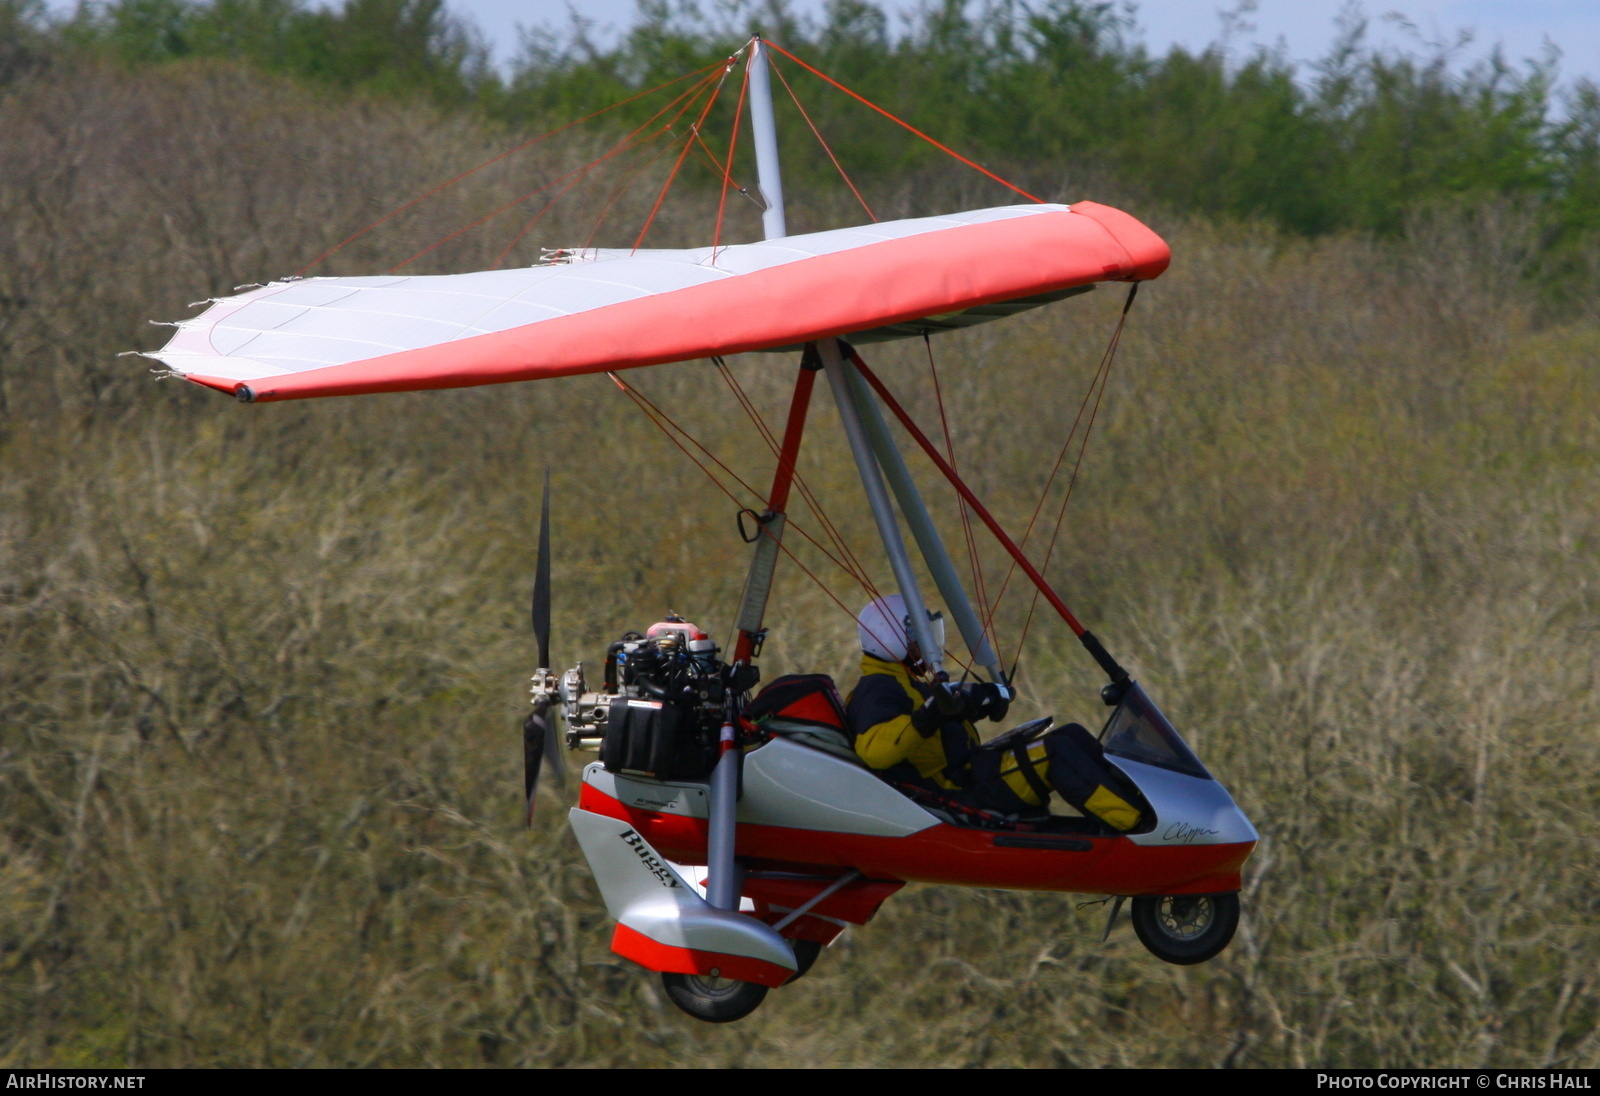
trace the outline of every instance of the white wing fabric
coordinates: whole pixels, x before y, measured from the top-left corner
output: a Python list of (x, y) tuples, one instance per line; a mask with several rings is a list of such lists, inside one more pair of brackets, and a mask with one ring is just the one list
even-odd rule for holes
[(152, 356), (186, 379), (254, 401), (468, 386), (636, 367), (746, 351), (777, 349), (836, 334), (867, 341), (963, 326), (1043, 303), (1108, 280), (1140, 280), (1158, 276), (1170, 260), (1166, 243), (1134, 218), (1109, 207), (1087, 203), (999, 207), (940, 217), (903, 220), (714, 249), (559, 251), (534, 267), (439, 276), (336, 277), (278, 282), (216, 302)]

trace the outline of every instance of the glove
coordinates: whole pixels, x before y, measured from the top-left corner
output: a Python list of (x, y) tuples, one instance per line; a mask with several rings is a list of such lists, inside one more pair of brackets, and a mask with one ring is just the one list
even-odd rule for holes
[(966, 705), (965, 717), (973, 721), (985, 717), (997, 722), (1004, 718), (1008, 710), (1013, 694), (1009, 687), (998, 684), (980, 682), (968, 686), (964, 689)]
[(945, 723), (965, 717), (967, 706), (966, 698), (940, 685), (911, 716), (912, 727), (924, 738), (932, 737)]

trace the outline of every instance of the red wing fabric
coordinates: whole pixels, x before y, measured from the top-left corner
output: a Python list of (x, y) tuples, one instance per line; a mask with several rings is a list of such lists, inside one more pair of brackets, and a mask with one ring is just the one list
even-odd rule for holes
[(471, 386), (639, 367), (732, 353), (790, 348), (821, 337), (842, 336), (863, 342), (922, 334), (992, 320), (1106, 282), (1156, 278), (1169, 264), (1169, 247), (1141, 222), (1109, 206), (1082, 204), (1009, 206), (945, 216), (896, 221), (713, 249), (555, 251), (533, 267), (438, 276), (336, 277), (279, 282), (214, 302), (153, 356), (191, 381), (257, 401)]

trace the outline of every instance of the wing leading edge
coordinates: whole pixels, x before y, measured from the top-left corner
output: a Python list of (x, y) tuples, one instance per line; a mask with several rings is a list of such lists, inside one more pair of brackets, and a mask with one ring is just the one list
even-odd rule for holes
[(1086, 203), (1000, 207), (943, 217), (896, 221), (752, 244), (684, 250), (563, 252), (535, 267), (440, 276), (319, 278), (275, 283), (218, 302), (183, 324), (168, 345), (152, 356), (191, 381), (255, 401), (471, 386), (630, 368), (739, 352), (780, 349), (835, 334), (873, 341), (969, 326), (1067, 296), (1100, 282), (1143, 280), (1159, 276), (1171, 258), (1166, 242), (1137, 220), (1109, 206)]

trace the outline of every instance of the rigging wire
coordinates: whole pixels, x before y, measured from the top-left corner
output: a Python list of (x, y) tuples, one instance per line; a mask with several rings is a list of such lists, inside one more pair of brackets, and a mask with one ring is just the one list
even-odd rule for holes
[[(1121, 323), (1119, 319), (1119, 324), (1108, 344), (1085, 392), (1072, 425), (1062, 445), (1038, 500), (1021, 537), (1017, 541), (1019, 549), (1025, 549), (1048, 499), (1052, 487), (1076, 436), (1079, 427), (1101, 380), (1102, 373), (1108, 368), (1110, 357), (1120, 336)], [(1012, 560), (991, 607), (991, 613), (998, 613), (999, 606), (1006, 594), (1017, 569), (1016, 561)], [(1125, 304), (1123, 315), (1125, 317), (1128, 304)]]
[(308, 271), (346, 246), (395, 217), (481, 170), (510, 156), (591, 119), (715, 68), (723, 62), (716, 62), (703, 68), (684, 74), (595, 111), (507, 150), (439, 184), (381, 217), (328, 249), (295, 272), (295, 277), (302, 277)]
[[(882, 597), (866, 570), (837, 529), (805, 482), (797, 468), (792, 468), (791, 474), (809, 509), (828, 534), (830, 539), (841, 554), (853, 564), (854, 569), (842, 565), (812, 537), (797, 525), (791, 526), (850, 575), (873, 601)], [(767, 425), (722, 358), (718, 356), (712, 359), (736, 397), (778, 460), (782, 461), (782, 449), (775, 435)], [(973, 672), (973, 665), (948, 649), (943, 653), (969, 673)], [(870, 630), (873, 638), (882, 639)]]
[(593, 224), (584, 244), (585, 248), (592, 247), (604, 221), (616, 204), (627, 192), (641, 175), (655, 165), (660, 158), (673, 146), (669, 141), (657, 148), (648, 158), (628, 172), (612, 191)]
[(924, 132), (812, 66), (797, 56), (774, 42), (766, 41), (768, 45), (821, 79), (954, 158), (1029, 200), (1044, 205), (1043, 200), (1019, 187), (986, 168), (941, 143)]
[[(849, 564), (841, 567), (849, 574), (874, 598), (879, 595), (868, 571), (851, 549), (848, 542), (828, 515), (796, 466), (791, 472), (794, 482), (807, 506), (822, 527), (836, 549)], [(765, 423), (724, 361), (720, 357), (714, 358), (725, 380), (766, 441), (769, 448), (777, 459), (782, 460), (782, 448), (775, 435)]]
[[(1110, 370), (1125, 327), (1127, 316), (1137, 294), (1139, 282), (1133, 282), (1113, 334), (1109, 342), (1097, 375), (1099, 386), (1067, 486), (1046, 553), (1039, 569), (1041, 576), (1046, 573), (1063, 524), (1066, 509), (1076, 483), (1083, 458), (1101, 402), (1109, 383)], [(1035, 589), (1013, 659), (1013, 666), (1018, 665), (1038, 602), (1039, 591)]]
[[(734, 120), (730, 135), (726, 163), (723, 168), (716, 222), (713, 236), (712, 251), (712, 265), (714, 266), (719, 245), (726, 207), (728, 186), (731, 181), (731, 171), (740, 128), (740, 123), (748, 92), (749, 76), (749, 67), (748, 62), (744, 67), (739, 95), (736, 103)], [(744, 188), (738, 188), (748, 195)]]
[[(841, 557), (848, 562), (839, 564), (873, 599), (880, 595), (868, 572), (824, 509), (796, 466), (791, 472), (793, 480), (808, 508)], [(721, 357), (712, 358), (718, 367), (725, 381), (778, 460), (782, 461), (782, 447), (775, 435), (760, 416), (753, 404)]]
[[(612, 209), (637, 178), (656, 163), (674, 145), (670, 142), (660, 148), (643, 164), (633, 169), (611, 194), (597, 218), (584, 244), (586, 248), (592, 246), (602, 224)], [(696, 145), (695, 151), (701, 161), (705, 163), (720, 177), (726, 176), (726, 181), (741, 193), (749, 197), (748, 190), (727, 174), (723, 165), (718, 163), (698, 131), (692, 131), (691, 135)]]
[(694, 136), (694, 151), (700, 162), (705, 164), (719, 180), (724, 180), (735, 189), (758, 205), (760, 205), (750, 194), (748, 189), (737, 182), (717, 158), (715, 153), (705, 141), (701, 131), (695, 131)]
[[(657, 406), (642, 392), (624, 381), (614, 372), (605, 374), (629, 397), (656, 429), (660, 430), (678, 449), (687, 458), (716, 486), (718, 491), (722, 491), (734, 505), (746, 509), (737, 496), (698, 458), (678, 439), (677, 435), (683, 435), (683, 439), (703, 453), (743, 488), (758, 499), (763, 498), (761, 494), (734, 470), (727, 466), (691, 434), (671, 418), (667, 413)], [(832, 588), (798, 558), (783, 541), (778, 541), (778, 548), (796, 566), (822, 590), (853, 622), (857, 614), (837, 596)], [(841, 563), (807, 531), (799, 524), (791, 521), (788, 526), (801, 536), (838, 568), (848, 574), (858, 582), (862, 582), (862, 578)], [(945, 650), (946, 656), (970, 675), (974, 668), (954, 651)], [(884, 638), (874, 632), (868, 632), (882, 644)], [(877, 599), (877, 592), (867, 587), (867, 594)], [(762, 426), (765, 430), (765, 421)]]
[[(1000, 646), (993, 632), (993, 616), (987, 597), (987, 588), (967, 503), (964, 498), (958, 498), (959, 508), (978, 607), (984, 635), (997, 652)], [(931, 347), (930, 335), (925, 331), (923, 336), (945, 443), (947, 458), (952, 468), (960, 473), (942, 394), (942, 389)]]
[[(642, 140), (633, 140), (637, 135), (673, 106), (687, 99), (688, 101), (671, 120), (675, 121), (693, 105), (694, 97), (709, 84), (714, 77), (707, 77), (664, 107), (602, 156), (582, 167), (566, 173), (472, 221), (390, 268), (389, 273), (393, 273), (440, 246), (528, 199), (576, 175), (582, 177), (602, 163), (639, 144), (646, 143), (660, 133)], [(670, 129), (672, 123), (670, 120), (662, 130)]]
[(633, 246), (633, 250), (637, 251), (642, 244), (670, 188), (675, 180), (684, 160), (693, 144), (693, 140), (719, 96), (727, 77), (738, 59), (738, 53), (728, 58), (712, 92), (691, 129), (691, 138), (687, 141), (662, 188), (650, 213)]
[[(677, 442), (673, 431), (680, 435), (757, 500), (755, 505), (764, 505), (765, 499), (760, 490), (749, 483), (730, 468), (708, 448), (639, 391), (609, 371), (608, 376), (651, 416), (654, 423)], [(831, 553), (800, 525), (791, 522), (789, 526), (819, 550), (841, 569), (855, 577), (850, 568)], [(742, 509), (750, 509), (718, 481), (724, 493)], [(693, 454), (679, 444), (680, 448), (695, 461), (710, 478), (716, 479)]]
[[(760, 493), (645, 396), (609, 370), (606, 375), (623, 391), (658, 429), (720, 490), (738, 507), (745, 508), (736, 495), (699, 459), (677, 438), (680, 434), (754, 497), (761, 499)], [(792, 550), (780, 540), (778, 548), (831, 599), (836, 606), (855, 622), (857, 616), (820, 577), (798, 559)], [(791, 522), (788, 527), (792, 528), (833, 562), (860, 582), (860, 578), (848, 569), (801, 526)], [(953, 652), (945, 650), (946, 655), (969, 673), (973, 667)], [(879, 595), (868, 590), (875, 599)]]
[(769, 60), (769, 69), (776, 74), (819, 143), (849, 188), (871, 220), (875, 223), (879, 220), (873, 212), (814, 123), (778, 66)]
[[(593, 168), (599, 166), (597, 162), (586, 167), (582, 173), (545, 204), (513, 237), (491, 264), (490, 269), (499, 269), (502, 263), (546, 213), (585, 179)], [(628, 177), (628, 181), (637, 176), (639, 172), (653, 164), (666, 151), (672, 147), (670, 142), (658, 150), (641, 168), (637, 169)], [(665, 130), (651, 135), (631, 147), (644, 147), (658, 139)]]

